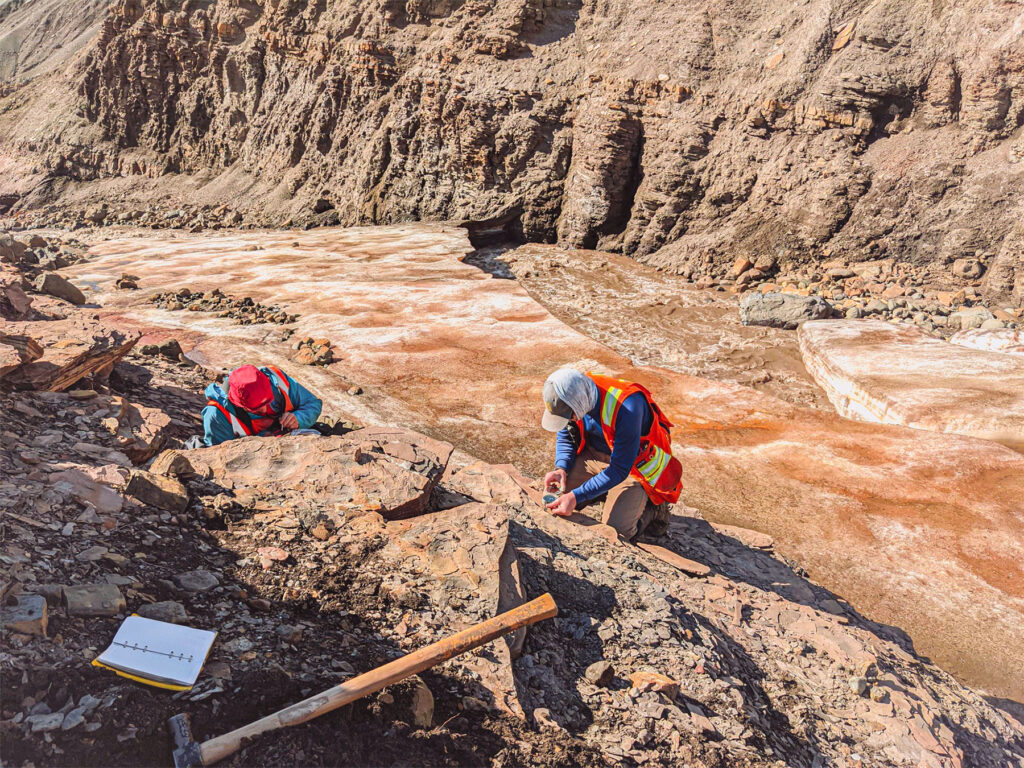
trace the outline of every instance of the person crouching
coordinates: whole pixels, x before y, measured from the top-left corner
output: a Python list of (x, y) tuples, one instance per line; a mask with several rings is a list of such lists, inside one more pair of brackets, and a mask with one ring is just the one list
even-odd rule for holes
[(294, 430), (311, 429), (322, 411), (322, 402), (301, 385), (277, 368), (272, 366), (259, 368), (252, 365), (246, 365), (231, 371), (225, 383), (210, 384), (205, 392), (209, 402), (202, 412), (204, 427), (204, 443), (209, 447), (232, 439), (255, 435), (262, 436), (286, 434)]
[(606, 376), (565, 368), (555, 371), (546, 381), (542, 392), (546, 410), (542, 419), (542, 427), (557, 434), (555, 468), (544, 477), (545, 490), (558, 489), (562, 494), (546, 507), (553, 515), (568, 516), (579, 506), (604, 496), (602, 522), (613, 527), (628, 541), (640, 534), (654, 521), (650, 533), (663, 532), (669, 520), (669, 504), (677, 502), (681, 489), (681, 464), (671, 453), (670, 423), (653, 400), (650, 392), (641, 385)]

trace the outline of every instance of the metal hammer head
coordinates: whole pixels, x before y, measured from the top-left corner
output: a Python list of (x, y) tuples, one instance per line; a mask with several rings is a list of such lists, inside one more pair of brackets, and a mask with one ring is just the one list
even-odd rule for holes
[(181, 713), (169, 719), (168, 724), (174, 743), (173, 759), (176, 768), (201, 768), (203, 764), (200, 746), (194, 739), (191, 732), (190, 716), (186, 713)]

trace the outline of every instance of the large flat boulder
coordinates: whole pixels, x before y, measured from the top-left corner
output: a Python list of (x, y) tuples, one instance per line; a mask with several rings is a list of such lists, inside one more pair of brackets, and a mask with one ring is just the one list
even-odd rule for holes
[(800, 327), (799, 338), (805, 364), (842, 416), (871, 422), (906, 425), (914, 428), (976, 436), (1024, 450), (1024, 358), (974, 349), (936, 339), (913, 327), (876, 321), (813, 322)]
[(789, 330), (797, 329), (802, 323), (830, 317), (832, 311), (829, 303), (819, 297), (802, 296), (793, 294), (751, 292), (743, 296), (740, 303), (741, 322), (745, 325), (765, 326)]
[(428, 510), (432, 491), (444, 471), (452, 450), (450, 445), (402, 429), (370, 429), (329, 437), (314, 436), (254, 437), (228, 441), (217, 446), (180, 452), (192, 471), (244, 497), (245, 503), (267, 502), (278, 503), (285, 498), (296, 515), (311, 527), (322, 521), (333, 529), (353, 510), (374, 510), (387, 519), (398, 519), (422, 514)]

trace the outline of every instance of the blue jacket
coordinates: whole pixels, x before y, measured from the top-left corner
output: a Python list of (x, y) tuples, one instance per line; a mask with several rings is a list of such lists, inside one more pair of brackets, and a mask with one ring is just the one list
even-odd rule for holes
[[(295, 415), (300, 429), (310, 429), (322, 411), (322, 401), (285, 373), (288, 383), (290, 397)], [(219, 409), (211, 405), (207, 405), (202, 412), (204, 427), (204, 441), (207, 446), (216, 445), (236, 437), (229, 421)], [(222, 384), (213, 383), (206, 388), (205, 393), (208, 399), (216, 401), (227, 407), (229, 411), (233, 408), (237, 411), (243, 410), (229, 403), (226, 391), (226, 381)], [(267, 367), (261, 367), (260, 371), (269, 377), (274, 395), (273, 410), (278, 417), (285, 412), (284, 397), (277, 385), (275, 377)], [(267, 417), (245, 411), (253, 421)], [(266, 429), (260, 435), (271, 434)]]
[[(573, 491), (579, 505), (603, 495), (616, 486), (626, 480), (639, 454), (642, 435), (648, 434), (653, 424), (653, 414), (643, 393), (637, 391), (622, 402), (615, 419), (615, 434), (614, 445), (609, 449), (600, 425), (600, 399), (592, 411), (584, 416), (583, 422), (586, 435), (586, 444), (593, 450), (611, 455), (609, 466), (604, 470)], [(569, 471), (576, 461), (576, 450), (568, 429), (563, 429), (556, 435), (556, 467)]]

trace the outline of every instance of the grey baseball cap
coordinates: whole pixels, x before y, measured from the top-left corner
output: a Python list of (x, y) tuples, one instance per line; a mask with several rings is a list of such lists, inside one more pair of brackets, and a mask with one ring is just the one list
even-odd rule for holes
[(559, 398), (550, 379), (544, 384), (543, 395), (546, 410), (542, 418), (542, 426), (546, 431), (557, 432), (565, 428), (575, 415), (571, 407)]

